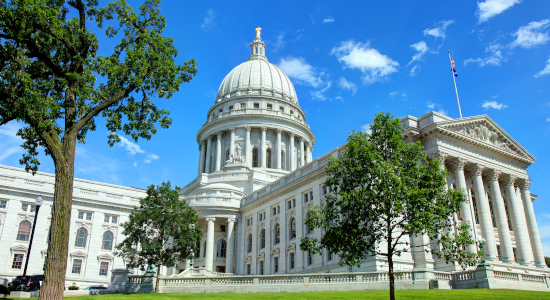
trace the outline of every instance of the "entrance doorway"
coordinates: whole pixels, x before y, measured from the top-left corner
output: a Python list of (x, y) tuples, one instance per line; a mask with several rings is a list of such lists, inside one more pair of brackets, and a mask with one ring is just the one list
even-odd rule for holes
[(225, 273), (225, 266), (217, 266), (216, 268), (216, 272), (221, 273)]

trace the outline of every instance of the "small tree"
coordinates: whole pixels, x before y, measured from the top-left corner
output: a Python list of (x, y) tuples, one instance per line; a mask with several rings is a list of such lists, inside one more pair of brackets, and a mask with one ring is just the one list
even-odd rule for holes
[(169, 112), (158, 108), (153, 99), (168, 98), (178, 91), (181, 84), (190, 81), (197, 72), (195, 59), (178, 64), (174, 61), (178, 51), (174, 46), (172, 38), (162, 36), (166, 22), (158, 7), (160, 0), (145, 0), (136, 13), (125, 0), (113, 1), (103, 8), (98, 7), (98, 0), (75, 0), (65, 1), (43, 0), (11, 0), (0, 2), (0, 126), (12, 121), (24, 122), (24, 127), (16, 133), (24, 140), (22, 146), (26, 151), (20, 162), (29, 171), (36, 172), (40, 163), (37, 156), (42, 146), (45, 154), (52, 157), (55, 167), (55, 182), (50, 241), (48, 245), (44, 282), (39, 295), (39, 299), (62, 299), (65, 284), (74, 175), (75, 150), (77, 142), (85, 144), (87, 132), (96, 130), (95, 118), (104, 116), (107, 129), (110, 133), (108, 142), (111, 146), (120, 140), (117, 133), (122, 132), (136, 141), (140, 138), (150, 139), (159, 127), (168, 128), (172, 121), (168, 116)]
[(184, 259), (191, 259), (196, 250), (196, 243), (202, 236), (202, 230), (195, 225), (198, 221), (198, 216), (195, 210), (179, 198), (180, 187), (171, 188), (170, 181), (159, 186), (149, 185), (146, 198), (140, 200), (140, 206), (135, 208), (129, 217), (129, 221), (122, 224), (125, 240), (115, 248), (119, 250), (117, 254), (125, 259), (130, 267), (138, 267), (144, 271), (154, 264), (158, 267), (157, 271), (155, 293), (159, 293), (160, 267), (174, 267)]
[[(441, 169), (439, 159), (429, 160), (420, 142), (408, 143), (403, 140), (403, 128), (400, 122), (389, 113), (376, 114), (374, 123), (370, 124), (371, 133), (353, 132), (349, 135), (345, 149), (337, 159), (331, 158), (326, 170), (328, 176), (324, 184), (334, 187), (335, 192), (327, 195), (325, 204), (321, 207), (312, 207), (310, 216), (305, 223), (312, 227), (323, 228), (325, 233), (320, 239), (306, 237), (301, 239), (301, 249), (319, 253), (321, 248), (325, 248), (332, 253), (336, 253), (341, 259), (340, 263), (352, 266), (360, 266), (360, 262), (372, 256), (382, 256), (387, 262), (389, 267), (390, 289), (390, 299), (395, 299), (393, 258), (411, 250), (412, 246), (425, 248), (428, 244), (416, 245), (409, 244), (409, 237), (417, 235), (428, 235), (432, 240), (442, 238), (441, 233), (447, 231), (451, 227), (450, 216), (459, 210), (465, 198), (462, 192), (453, 189), (445, 190), (447, 172)], [(464, 264), (470, 265), (476, 263), (474, 254), (467, 255), (462, 246), (474, 243), (465, 224), (454, 238), (449, 235), (444, 236), (445, 257), (449, 262), (461, 257)]]
[(550, 269), (550, 257), (546, 256), (543, 258), (545, 258), (545, 262), (548, 268), (549, 267)]

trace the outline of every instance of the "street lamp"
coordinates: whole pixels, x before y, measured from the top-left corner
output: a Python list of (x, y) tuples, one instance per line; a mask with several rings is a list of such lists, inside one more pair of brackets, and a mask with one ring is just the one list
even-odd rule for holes
[[(486, 243), (486, 241), (483, 237), (479, 236), (475, 241), (479, 246), (481, 251), (483, 251), (483, 249)], [(485, 254), (484, 252), (481, 262), (478, 267), (481, 266), (486, 266), (484, 267), (490, 266), (486, 261)]]
[(43, 203), (43, 200), (40, 196), (35, 199), (35, 205), (36, 209), (31, 234), (29, 245), (27, 253), (25, 265), (23, 273), (23, 276), (26, 276), (27, 269), (30, 255), (32, 246), (35, 229), (37, 221), (37, 217), (39, 212), (40, 207)]

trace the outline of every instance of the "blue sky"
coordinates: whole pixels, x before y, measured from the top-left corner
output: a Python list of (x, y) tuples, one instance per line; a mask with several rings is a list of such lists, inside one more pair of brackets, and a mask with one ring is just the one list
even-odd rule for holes
[[(75, 174), (80, 178), (143, 188), (150, 184), (169, 180), (180, 186), (185, 185), (197, 175), (198, 151), (195, 134), (205, 120), (208, 108), (213, 104), (219, 85), (226, 74), (248, 57), (250, 44), (255, 36), (254, 28), (261, 26), (269, 61), (281, 67), (293, 81), (308, 122), (317, 138), (312, 156), (317, 157), (344, 143), (351, 129), (359, 130), (372, 120), (376, 112), (391, 111), (396, 116), (420, 116), (433, 109), (454, 118), (459, 117), (447, 50), (451, 50), (459, 75), (457, 82), (464, 117), (487, 114), (537, 158), (537, 162), (528, 169), (532, 180), (531, 191), (539, 196), (534, 205), (546, 254), (550, 255), (550, 192), (547, 187), (550, 180), (550, 96), (550, 0), (427, 1), (317, 1), (313, 4), (300, 1), (166, 1), (161, 2), (161, 10), (167, 21), (165, 35), (173, 37), (179, 50), (178, 63), (194, 57), (198, 63), (198, 73), (191, 83), (183, 84), (180, 92), (168, 100), (157, 100), (159, 107), (170, 110), (174, 122), (169, 130), (160, 130), (150, 141), (140, 140), (137, 144), (124, 138), (122, 143), (111, 148), (107, 144), (107, 134), (102, 119), (98, 123), (98, 130), (88, 135), (87, 144), (77, 146)], [(11, 123), (0, 128), (0, 164), (18, 167), (22, 151), (15, 133), (21, 124)], [(51, 158), (42, 156), (40, 171), (54, 172)], [(110, 52), (114, 42), (100, 38), (100, 51), (105, 54)], [(129, 1), (136, 9), (141, 1)]]

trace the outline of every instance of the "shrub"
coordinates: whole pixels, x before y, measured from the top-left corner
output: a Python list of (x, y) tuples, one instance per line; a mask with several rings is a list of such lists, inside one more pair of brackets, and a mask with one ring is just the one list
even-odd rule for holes
[(68, 290), (79, 290), (79, 287), (77, 286), (70, 286), (69, 285)]
[(9, 291), (7, 287), (3, 285), (0, 285), (0, 294), (9, 294)]

